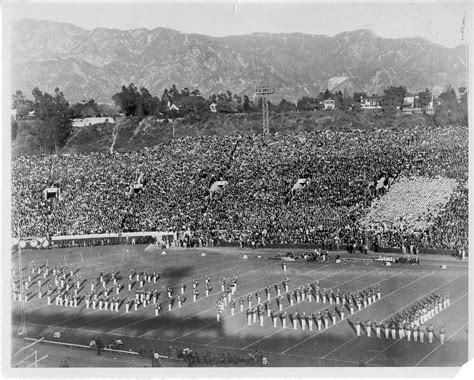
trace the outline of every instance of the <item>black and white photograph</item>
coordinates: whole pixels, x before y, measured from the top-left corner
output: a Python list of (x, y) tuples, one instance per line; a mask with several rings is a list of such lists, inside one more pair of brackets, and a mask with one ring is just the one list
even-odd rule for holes
[(93, 375), (146, 376), (207, 374), (293, 376), (304, 370), (312, 377), (342, 373), (348, 376), (370, 372), (374, 376), (453, 377), (473, 358), (468, 319), (472, 288), (469, 278), (469, 105), (472, 5), (471, 1), (221, 1), (141, 1), (7, 1), (3, 1), (2, 169), (3, 367), (10, 377), (40, 374), (45, 369), (68, 376)]

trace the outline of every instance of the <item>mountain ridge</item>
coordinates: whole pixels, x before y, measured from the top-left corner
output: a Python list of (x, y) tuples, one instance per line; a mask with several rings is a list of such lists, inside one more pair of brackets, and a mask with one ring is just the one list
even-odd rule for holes
[(112, 95), (131, 82), (148, 88), (152, 94), (159, 95), (173, 84), (180, 88), (197, 88), (205, 95), (227, 90), (240, 94), (254, 95), (255, 84), (266, 82), (276, 88), (274, 98), (277, 102), (283, 97), (293, 101), (304, 95), (315, 95), (332, 85), (332, 90), (363, 91), (379, 94), (388, 85), (406, 85), (409, 91), (420, 91), (427, 87), (437, 94), (449, 83), (455, 88), (467, 85), (466, 66), (464, 62), (462, 44), (451, 49), (419, 37), (396, 39), (381, 38), (367, 28), (339, 33), (333, 37), (300, 33), (254, 33), (245, 35), (218, 37), (185, 33), (162, 27), (152, 29), (140, 28), (125, 30), (98, 27), (88, 31), (73, 24), (29, 19), (13, 22), (12, 37), (12, 90), (20, 89), (28, 95), (35, 86), (47, 92), (59, 87), (70, 101), (78, 101), (92, 97), (98, 101), (111, 102)]

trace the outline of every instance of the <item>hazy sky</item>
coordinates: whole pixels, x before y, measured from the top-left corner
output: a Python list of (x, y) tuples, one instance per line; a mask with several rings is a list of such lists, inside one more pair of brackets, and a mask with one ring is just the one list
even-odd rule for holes
[[(451, 47), (461, 43), (461, 27), (464, 16), (469, 25), (471, 9), (470, 2), (452, 0), (448, 2), (434, 1), (400, 1), (396, 2), (352, 1), (329, 2), (325, 1), (233, 1), (225, 0), (217, 2), (191, 1), (184, 2), (146, 1), (139, 3), (119, 1), (107, 1), (97, 2), (84, 0), (80, 2), (62, 1), (63, 4), (37, 0), (4, 0), (4, 22), (24, 18), (30, 18), (72, 23), (88, 30), (98, 27), (125, 29), (166, 27), (187, 33), (196, 33), (216, 36), (248, 34), (255, 32), (299, 32), (332, 36), (343, 31), (365, 28), (370, 29), (381, 37), (394, 38), (420, 36), (436, 43)], [(465, 37), (466, 41), (468, 31), (466, 26)]]

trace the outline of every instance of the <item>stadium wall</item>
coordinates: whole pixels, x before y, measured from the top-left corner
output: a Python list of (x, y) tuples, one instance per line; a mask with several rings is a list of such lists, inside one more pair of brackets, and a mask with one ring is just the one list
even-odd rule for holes
[[(156, 242), (154, 241), (162, 242), (164, 237), (170, 243), (177, 238), (177, 234), (171, 232), (152, 231), (148, 232), (129, 232), (121, 234), (114, 233), (104, 234), (83, 235), (63, 236), (55, 236), (51, 238), (52, 246), (63, 247), (73, 243), (80, 246), (85, 245), (89, 246), (94, 245), (142, 244), (148, 244)], [(295, 244), (267, 244), (265, 247), (259, 246), (259, 248), (279, 249), (290, 249), (313, 250), (317, 248), (332, 251), (346, 251), (345, 245), (340, 245), (338, 250), (334, 244), (328, 245), (305, 243), (297, 243)], [(421, 247), (418, 254), (449, 255), (458, 255), (457, 251), (449, 249), (435, 249)], [(379, 253), (393, 253), (402, 254), (401, 248), (378, 247), (372, 252)], [(229, 242), (219, 239), (217, 246), (226, 247), (239, 247), (239, 242)], [(37, 248), (48, 248), (39, 243)]]
[[(334, 245), (328, 246), (322, 246), (321, 244), (301, 243), (298, 244), (269, 244), (259, 248), (282, 249), (303, 249), (312, 250), (317, 248), (320, 249), (324, 249), (330, 251), (338, 251)], [(455, 255), (457, 254), (456, 250), (444, 249), (419, 248), (419, 254), (447, 255)], [(374, 253), (393, 253), (402, 254), (402, 248), (392, 248), (388, 247), (384, 248), (378, 246)], [(220, 246), (238, 247), (239, 243), (220, 241)], [(345, 246), (340, 246), (340, 250), (345, 250)]]

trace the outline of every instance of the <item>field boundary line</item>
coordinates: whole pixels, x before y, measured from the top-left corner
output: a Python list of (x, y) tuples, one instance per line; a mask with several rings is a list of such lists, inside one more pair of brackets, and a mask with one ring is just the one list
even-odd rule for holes
[[(138, 337), (143, 337), (154, 332), (161, 330), (174, 324), (181, 323), (181, 322), (194, 317), (205, 312), (208, 312), (216, 307), (212, 307), (207, 309), (206, 309), (185, 318), (170, 325), (164, 326), (141, 335)], [(305, 275), (309, 273), (329, 266), (329, 264), (307, 271), (302, 274), (297, 275), (291, 278), (293, 280), (298, 277)], [(270, 274), (270, 275), (258, 278), (253, 280), (244, 284), (248, 284), (266, 277), (273, 276), (275, 273)], [(218, 322), (214, 321), (201, 328), (191, 331), (195, 332), (207, 327)], [(222, 321), (233, 317), (242, 312), (238, 311), (232, 316), (228, 316), (221, 319)], [(241, 296), (243, 297), (247, 295), (252, 294), (256, 290), (253, 290), (242, 295)], [(172, 340), (173, 341), (178, 339), (189, 334), (188, 333)]]
[[(419, 297), (407, 305), (388, 315), (387, 317), (383, 318), (383, 320), (385, 320), (390, 317), (398, 313), (403, 310), (407, 307), (413, 304), (424, 297), (433, 292), (460, 278), (462, 276), (457, 276), (451, 280)], [(365, 361), (366, 365), (368, 363), (393, 346), (403, 340), (401, 339), (395, 339), (395, 341), (387, 347), (380, 351), (375, 355), (369, 359)], [(453, 304), (460, 299), (464, 297), (464, 296), (457, 298), (451, 305)], [(357, 335), (350, 340), (351, 341), (352, 341), (359, 337)], [(337, 350), (333, 350), (333, 351), (327, 354), (328, 355)], [(444, 311), (445, 309), (441, 310)]]
[[(438, 345), (424, 357), (418, 362), (413, 366), (416, 367), (420, 364), (438, 349), (443, 345), (440, 343), (438, 343)], [(451, 337), (455, 335), (460, 331), (466, 326), (468, 325), (468, 322), (465, 323), (453, 333), (448, 337), (447, 336), (446, 341), (448, 341)]]
[[(90, 308), (90, 311), (79, 315), (76, 314), (75, 316), (61, 321), (60, 323), (68, 322), (86, 315), (91, 315), (102, 310), (98, 309), (94, 310)], [(106, 318), (102, 321), (96, 322), (82, 326), (83, 327), (87, 327), (99, 323), (103, 321), (111, 320), (125, 313), (121, 312), (120, 311), (119, 315), (115, 315), (112, 317)], [(76, 310), (80, 312), (85, 308), (84, 303), (82, 306), (77, 308), (63, 307), (65, 309), (58, 312), (67, 312), (71, 310)], [(50, 306), (57, 306), (52, 304), (51, 305), (45, 304), (42, 306), (28, 310), (28, 312), (41, 309), (39, 308)], [(31, 322), (37, 321), (44, 317), (40, 317), (31, 320)], [(207, 267), (206, 268), (216, 265), (223, 264), (222, 262), (218, 264), (214, 264)], [(115, 296), (115, 292), (111, 295)], [(130, 292), (127, 289), (126, 292)], [(88, 285), (86, 284), (84, 288)], [(156, 284), (158, 285), (158, 281)], [(133, 289), (132, 292), (133, 295)]]
[[(96, 324), (102, 323), (105, 321), (109, 321), (119, 317), (127, 313), (122, 311), (118, 313), (120, 314), (115, 314), (114, 316), (103, 319), (102, 320), (87, 324), (78, 328), (81, 329), (87, 327), (92, 326)], [(61, 323), (68, 321), (74, 320), (74, 319), (93, 314), (99, 311), (102, 311), (99, 309), (95, 309), (97, 310), (92, 310), (81, 315), (77, 315), (76, 317), (68, 319), (64, 321), (61, 321)], [(215, 265), (224, 264), (226, 263), (220, 263), (218, 264), (213, 264), (204, 268), (208, 268), (207, 269)], [(160, 314), (161, 315), (168, 312), (170, 311), (165, 311)], [(191, 291), (191, 287), (187, 287), (190, 291)], [(83, 311), (84, 305), (83, 304), (81, 311), (82, 309)], [(188, 292), (183, 293), (186, 295)], [(133, 289), (132, 291), (132, 296), (133, 294)], [(270, 264), (267, 266), (270, 267)], [(151, 319), (152, 317), (151, 318), (147, 318), (147, 319)]]
[[(206, 344), (206, 346), (218, 341), (223, 338), (231, 336), (240, 331), (248, 327), (248, 325), (244, 325), (236, 330), (229, 334), (214, 340), (209, 343)], [(338, 284), (337, 286), (338, 286), (345, 283), (350, 282), (363, 276), (368, 274), (364, 273), (363, 275), (355, 277), (351, 279), (344, 282)], [(290, 305), (286, 307), (281, 310), (284, 310), (288, 309), (296, 305)], [(330, 275), (322, 278), (322, 279), (334, 276), (335, 274)], [(319, 303), (315, 302), (315, 304), (324, 304), (323, 302)], [(343, 271), (336, 273), (339, 274)], [(259, 341), (261, 340), (254, 342), (255, 343)], [(377, 270), (380, 269), (379, 267)], [(272, 335), (267, 335), (270, 336)]]
[[(32, 311), (41, 309), (42, 308), (47, 306), (51, 306), (52, 305), (45, 304), (44, 305), (34, 308), (29, 309), (28, 311)], [(223, 264), (225, 264), (225, 262), (219, 262), (221, 263), (216, 263), (211, 265), (205, 268), (210, 268), (210, 267), (215, 265), (215, 266)], [(172, 258), (174, 259), (166, 264), (173, 264), (174, 262), (179, 263), (179, 260), (173, 260), (176, 258)], [(91, 279), (85, 279), (86, 283), (84, 286), (84, 289), (87, 289), (86, 288), (89, 283), (86, 282)], [(159, 281), (163, 279), (161, 276), (161, 272), (160, 275), (160, 280), (157, 281)], [(124, 277), (124, 278), (128, 278), (128, 275)], [(89, 314), (93, 314), (91, 313), (86, 313), (85, 315)], [(125, 286), (126, 284), (127, 283), (122, 284)], [(38, 300), (34, 300), (33, 302), (36, 301)], [(158, 284), (158, 283), (159, 282), (155, 283)], [(126, 290), (127, 292), (129, 291), (127, 290)], [(56, 292), (56, 287), (55, 290)]]
[[(91, 350), (90, 346), (72, 343), (63, 342), (59, 342), (48, 340), (44, 340), (44, 339), (41, 341), (47, 344), (54, 344), (58, 345), (69, 346)], [(105, 351), (115, 352), (118, 353), (135, 355), (139, 355), (139, 352), (129, 350), (131, 351), (113, 349), (106, 347), (102, 349)], [(160, 358), (169, 359), (169, 357), (167, 356), (160, 355), (158, 354)], [(36, 340), (33, 338), (24, 338), (27, 340)]]
[[(316, 332), (316, 334), (313, 334), (301, 341), (285, 350), (279, 353), (283, 354), (286, 354), (286, 352), (299, 344), (304, 342), (313, 337), (323, 332), (328, 330), (337, 324), (343, 321), (339, 320), (335, 324), (330, 326), (326, 329), (319, 331)], [(281, 328), (269, 334), (244, 347), (245, 348), (252, 346), (256, 343), (261, 342), (261, 341), (281, 332), (284, 328)], [(381, 280), (373, 283), (367, 286), (372, 286), (381, 282), (387, 280), (387, 278), (385, 278)], [(407, 270), (408, 269), (405, 269), (400, 272), (397, 273), (392, 276), (388, 277), (390, 278), (395, 277)], [(357, 277), (358, 278), (362, 277), (367, 275), (367, 273), (363, 273), (362, 275)], [(371, 305), (368, 306), (363, 308), (361, 311), (365, 309)], [(352, 315), (353, 315), (359, 312), (360, 311), (358, 310)], [(351, 281), (356, 279), (354, 277)]]
[[(125, 326), (112, 330), (106, 333), (112, 333), (114, 332), (134, 325), (154, 318), (158, 318), (154, 315), (150, 317), (149, 317)], [(195, 301), (183, 305), (181, 309), (185, 308), (187, 306), (193, 305), (198, 302), (208, 299), (209, 299), (223, 292), (215, 292), (214, 294), (208, 297), (202, 297)], [(241, 283), (240, 286), (245, 285), (251, 283), (255, 281), (255, 279), (251, 280), (253, 281), (248, 281), (244, 283)], [(176, 310), (175, 308), (174, 310), (162, 312), (158, 317), (162, 315), (166, 313), (170, 313)], [(157, 330), (153, 330), (151, 331), (146, 333), (139, 336), (140, 337), (144, 337), (150, 333), (155, 331)], [(258, 278), (260, 279), (271, 276), (275, 275), (277, 273), (272, 273), (268, 275), (263, 277)], [(206, 310), (206, 311), (211, 310), (213, 309), (211, 308)], [(298, 275), (294, 277), (298, 277), (300, 275)], [(198, 314), (193, 314), (193, 316), (194, 316)], [(87, 325), (83, 327), (87, 327), (89, 325)], [(164, 327), (162, 328), (166, 327), (168, 326), (162, 326)], [(108, 319), (111, 320), (112, 318)], [(303, 264), (302, 262), (301, 265)]]
[[(401, 290), (414, 283), (424, 278), (432, 275), (436, 273), (436, 271), (434, 271), (409, 283), (381, 297), (381, 299), (385, 299), (386, 298), (390, 295)], [(327, 331), (329, 329), (327, 329), (319, 331), (315, 334), (314, 334), (303, 340), (283, 351), (280, 353), (285, 353), (290, 350), (297, 346), (318, 335), (323, 332)], [(365, 309), (366, 309), (374, 305), (373, 303), (372, 305), (368, 305), (368, 307), (361, 310), (357, 310), (353, 315), (358, 313)], [(384, 279), (376, 283), (378, 283), (383, 281), (387, 279)], [(340, 323), (342, 321), (338, 321), (336, 324)], [(331, 328), (336, 325), (333, 325), (328, 328)], [(393, 276), (389, 278), (396, 277), (394, 276)]]
[[(208, 343), (204, 346), (208, 346), (214, 342), (215, 342), (226, 337), (231, 336), (245, 328), (249, 326), (248, 325), (244, 325), (231, 333), (223, 336)], [(215, 321), (203, 327), (193, 331), (185, 334), (180, 337), (181, 338), (190, 334), (201, 330), (213, 324), (217, 323), (219, 323)], [(229, 316), (225, 318), (221, 319), (223, 320), (231, 318), (237, 315), (237, 314), (244, 313), (239, 311), (238, 312), (234, 314), (234, 316)], [(329, 277), (331, 277), (335, 274), (332, 274), (325, 277), (320, 278), (318, 281)], [(293, 306), (295, 306), (290, 304), (290, 305), (281, 309), (284, 310), (289, 308)], [(290, 291), (293, 291), (294, 289), (298, 289), (298, 287), (295, 288)], [(341, 271), (336, 274), (340, 274), (343, 270), (342, 271)], [(348, 269), (349, 268), (344, 268), (344, 270)], [(288, 294), (290, 292), (286, 293), (284, 294)]]

